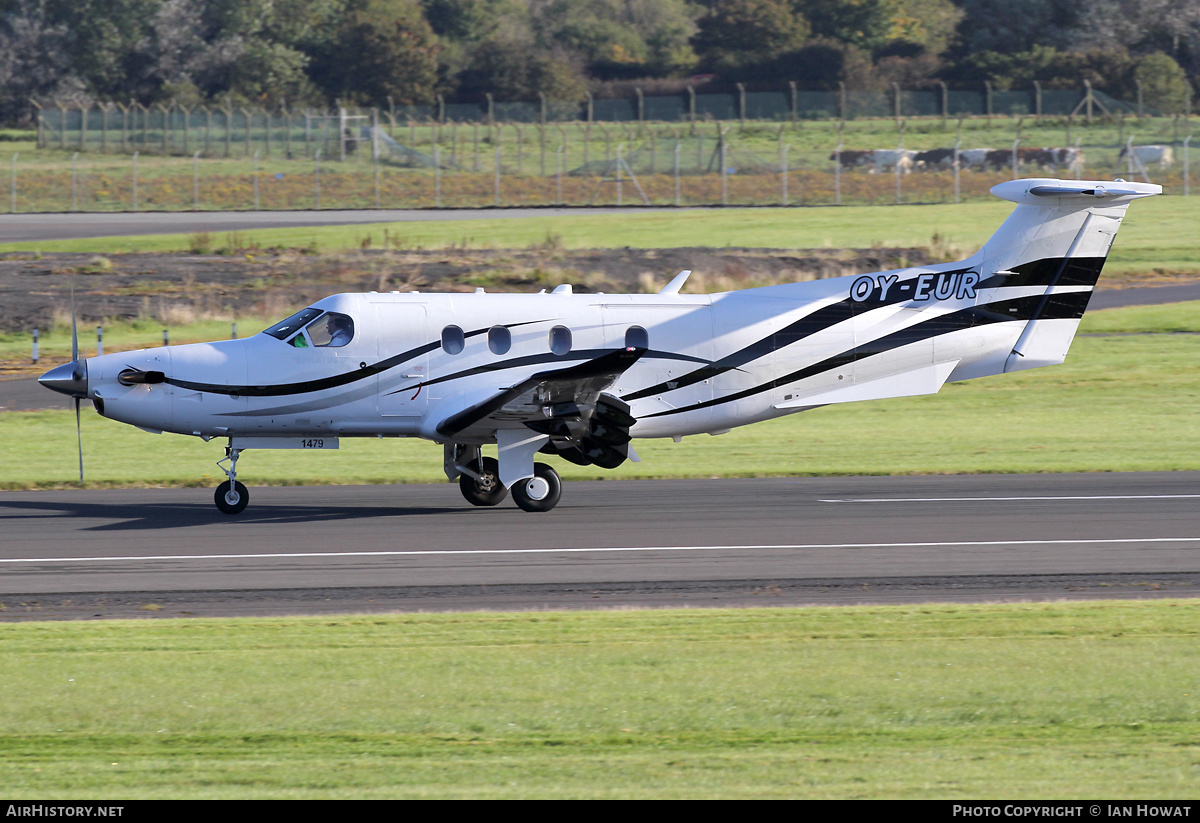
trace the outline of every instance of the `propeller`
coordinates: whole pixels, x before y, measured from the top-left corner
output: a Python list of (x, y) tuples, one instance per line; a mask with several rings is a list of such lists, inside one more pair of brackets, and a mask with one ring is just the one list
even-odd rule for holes
[[(72, 342), (72, 354), (73, 376), (78, 380), (86, 377), (86, 370), (79, 361), (79, 351), (74, 287), (75, 283), (74, 273), (71, 277)], [(81, 485), (84, 481), (84, 472), (81, 429), (80, 395), (74, 394), (74, 402), (77, 430), (77, 441), (79, 464), (79, 478)]]
[(74, 278), (72, 275), (71, 284), (72, 337), (72, 363), (60, 365), (42, 375), (39, 379), (40, 384), (54, 391), (73, 397), (77, 427), (77, 438), (79, 457), (80, 483), (84, 481), (80, 402), (88, 393), (87, 367), (86, 362), (80, 360), (74, 289)]

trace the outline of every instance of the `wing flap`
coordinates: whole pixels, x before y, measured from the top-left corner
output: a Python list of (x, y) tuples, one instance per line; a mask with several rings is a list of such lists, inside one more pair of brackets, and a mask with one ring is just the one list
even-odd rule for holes
[(775, 409), (789, 409), (852, 402), (937, 393), (960, 361), (954, 360), (922, 367), (851, 385), (817, 392), (774, 405)]

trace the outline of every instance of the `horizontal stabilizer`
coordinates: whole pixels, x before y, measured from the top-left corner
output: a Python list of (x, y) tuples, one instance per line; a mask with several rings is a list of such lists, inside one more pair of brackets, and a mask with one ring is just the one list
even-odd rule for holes
[(777, 409), (787, 409), (852, 402), (937, 393), (960, 361), (954, 360), (922, 367), (874, 379), (818, 392), (773, 405)]

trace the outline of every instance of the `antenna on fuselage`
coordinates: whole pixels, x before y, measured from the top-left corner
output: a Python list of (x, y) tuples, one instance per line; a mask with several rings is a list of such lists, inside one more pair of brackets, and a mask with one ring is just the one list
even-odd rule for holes
[(657, 293), (661, 295), (678, 294), (686, 281), (692, 272), (691, 270), (682, 270), (665, 286)]

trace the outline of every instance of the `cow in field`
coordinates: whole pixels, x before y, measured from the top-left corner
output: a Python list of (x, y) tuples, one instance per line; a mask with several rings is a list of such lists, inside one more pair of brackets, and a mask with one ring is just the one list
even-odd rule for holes
[(841, 168), (846, 169), (868, 166), (872, 165), (872, 151), (852, 150), (843, 150), (840, 152), (835, 152), (830, 155), (829, 159), (840, 163)]
[(918, 152), (902, 149), (894, 150), (876, 150), (872, 152), (873, 172), (878, 173), (895, 171), (906, 174), (911, 172), (913, 167), (913, 159)]
[(1132, 148), (1132, 158), (1143, 167), (1147, 167), (1153, 164), (1157, 165), (1159, 169), (1165, 170), (1173, 166), (1173, 147), (1165, 145), (1138, 145), (1121, 149), (1118, 158), (1118, 162), (1125, 159), (1128, 148)]
[(989, 148), (979, 148), (959, 151), (959, 157), (960, 167), (972, 169), (980, 169), (984, 168), (989, 155), (997, 150)]
[(921, 169), (948, 169), (953, 168), (955, 159), (955, 149), (933, 149), (917, 152), (912, 159), (914, 168)]

